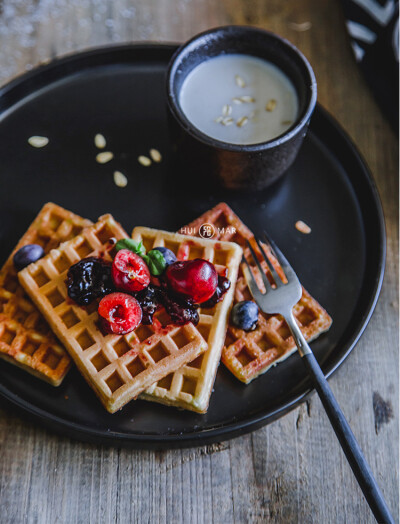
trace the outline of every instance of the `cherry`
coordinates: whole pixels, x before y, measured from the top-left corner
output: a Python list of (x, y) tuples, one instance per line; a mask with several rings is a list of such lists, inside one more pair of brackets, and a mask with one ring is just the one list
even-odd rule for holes
[(98, 312), (102, 320), (102, 327), (107, 333), (118, 334), (120, 335), (129, 333), (138, 327), (142, 319), (142, 310), (137, 300), (133, 297), (127, 294), (118, 292), (104, 296), (98, 305)]
[(165, 274), (165, 278), (169, 286), (176, 292), (184, 295), (192, 299), (195, 303), (199, 304), (206, 301), (212, 297), (216, 290), (218, 283), (218, 274), (213, 264), (203, 259), (197, 258), (197, 259), (185, 261), (178, 261), (170, 265), (167, 269)]
[(121, 249), (115, 256), (112, 266), (112, 276), (115, 286), (119, 289), (129, 292), (136, 292), (140, 291), (148, 286), (150, 282), (150, 272), (144, 260), (138, 255), (127, 249)]

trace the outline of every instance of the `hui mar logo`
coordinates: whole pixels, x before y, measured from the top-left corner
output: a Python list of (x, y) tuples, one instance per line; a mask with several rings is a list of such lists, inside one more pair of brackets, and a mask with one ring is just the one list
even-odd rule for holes
[[(198, 228), (198, 233), (201, 238), (207, 239), (211, 239), (217, 234), (217, 238), (224, 238), (228, 241), (236, 232), (236, 228), (232, 226), (222, 227), (216, 227), (212, 224), (208, 223), (204, 223)], [(182, 227), (179, 232), (182, 234), (196, 236), (196, 227)]]

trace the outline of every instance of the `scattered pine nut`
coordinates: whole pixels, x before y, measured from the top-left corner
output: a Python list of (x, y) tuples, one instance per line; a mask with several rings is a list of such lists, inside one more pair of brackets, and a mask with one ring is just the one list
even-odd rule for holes
[(235, 75), (235, 81), (237, 86), (241, 88), (244, 88), (246, 85), (244, 79), (239, 75)]
[(114, 182), (118, 187), (124, 187), (127, 185), (128, 181), (127, 177), (122, 173), (119, 171), (115, 171), (113, 176)]
[(281, 122), (281, 125), (288, 126), (290, 126), (293, 122), (290, 120), (285, 120)]
[(112, 160), (114, 156), (112, 152), (106, 151), (107, 152), (102, 152), (97, 154), (96, 157), (96, 161), (101, 164), (104, 164)]
[(152, 162), (151, 159), (143, 155), (140, 155), (138, 158), (138, 162), (142, 165), (146, 167), (150, 166)]
[(229, 116), (232, 112), (232, 108), (229, 104), (225, 104), (222, 109), (222, 115), (225, 116)]
[(243, 116), (237, 120), (236, 125), (239, 127), (243, 127), (248, 122), (248, 118), (247, 116)]
[(232, 117), (227, 117), (223, 119), (221, 123), (226, 126), (232, 125), (234, 121)]
[(103, 149), (106, 145), (106, 141), (105, 137), (101, 134), (96, 134), (94, 138), (94, 142), (96, 147), (100, 149)]
[(149, 152), (151, 158), (154, 162), (159, 163), (162, 161), (162, 156), (160, 152), (156, 149), (152, 148)]
[(296, 222), (295, 226), (298, 231), (304, 234), (308, 234), (312, 231), (310, 227), (304, 222), (300, 220)]
[(216, 123), (222, 123), (223, 119), (223, 116), (218, 116), (215, 120)]
[(249, 95), (243, 95), (245, 96), (241, 96), (240, 99), (243, 103), (254, 103), (255, 101), (254, 97), (253, 97)]
[(41, 148), (45, 146), (49, 143), (49, 139), (47, 137), (41, 136), (32, 136), (28, 139), (28, 143), (33, 147), (37, 148)]
[(233, 103), (238, 104), (242, 104), (242, 102), (241, 98), (237, 97), (233, 97), (235, 98), (232, 98)]
[(277, 102), (275, 99), (270, 99), (266, 105), (265, 108), (266, 111), (271, 112), (276, 108)]

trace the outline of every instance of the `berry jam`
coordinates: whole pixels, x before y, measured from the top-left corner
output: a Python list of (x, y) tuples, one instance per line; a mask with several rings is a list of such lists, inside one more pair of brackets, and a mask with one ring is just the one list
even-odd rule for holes
[(213, 296), (207, 301), (201, 304), (201, 308), (211, 308), (215, 306), (222, 298), (225, 293), (230, 289), (231, 283), (229, 279), (223, 276), (219, 275), (218, 278), (218, 282), (216, 290)]
[(88, 305), (95, 299), (116, 291), (111, 276), (111, 265), (100, 258), (94, 257), (88, 257), (71, 266), (67, 274), (67, 282), (68, 296), (79, 305)]
[(147, 325), (152, 324), (154, 314), (160, 306), (159, 299), (159, 295), (158, 288), (149, 283), (149, 286), (143, 290), (135, 294), (135, 298), (139, 303), (142, 309), (142, 323)]
[(173, 324), (182, 325), (191, 322), (196, 325), (199, 321), (199, 317), (196, 305), (190, 300), (176, 294), (164, 286), (160, 288), (151, 284), (144, 290), (134, 295), (142, 308), (143, 315), (142, 318), (142, 323), (147, 325), (152, 324), (154, 314), (162, 305), (170, 317)]
[(198, 306), (189, 298), (177, 294), (166, 288), (159, 288), (160, 303), (164, 306), (166, 311), (171, 318), (172, 323), (178, 325), (183, 325), (191, 321), (195, 325), (197, 325), (199, 321), (199, 314), (197, 308)]

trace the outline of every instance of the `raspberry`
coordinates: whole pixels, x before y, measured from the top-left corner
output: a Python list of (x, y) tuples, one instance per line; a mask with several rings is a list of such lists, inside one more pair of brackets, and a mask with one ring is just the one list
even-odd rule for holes
[(103, 320), (103, 327), (106, 332), (120, 335), (129, 333), (138, 327), (142, 319), (142, 310), (137, 300), (133, 297), (127, 294), (118, 292), (105, 296), (100, 302), (98, 308), (98, 312)]
[(148, 286), (150, 282), (150, 272), (144, 260), (138, 255), (127, 249), (121, 249), (115, 256), (112, 267), (112, 277), (116, 287), (122, 291), (131, 292), (137, 292), (142, 290)]

